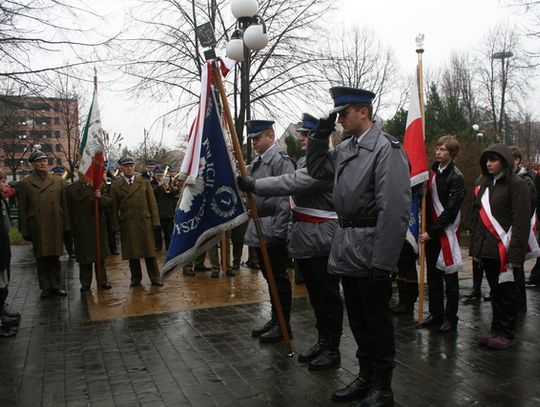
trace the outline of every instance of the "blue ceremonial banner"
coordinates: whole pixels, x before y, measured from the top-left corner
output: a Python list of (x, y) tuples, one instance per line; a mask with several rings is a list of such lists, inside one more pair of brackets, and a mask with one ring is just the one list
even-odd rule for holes
[(419, 220), (420, 218), (420, 197), (419, 190), (421, 187), (420, 183), (412, 188), (411, 204), (411, 208), (409, 220), (409, 227), (406, 234), (406, 239), (411, 245), (416, 253), (418, 253), (418, 243), (420, 228)]
[(164, 276), (176, 266), (182, 266), (191, 262), (200, 254), (206, 251), (218, 242), (221, 231), (229, 230), (243, 223), (248, 220), (247, 214), (235, 182), (235, 175), (223, 135), (223, 131), (213, 92), (203, 92), (201, 99), (207, 94), (207, 100), (200, 103), (206, 103), (203, 120), (197, 119), (195, 124), (203, 126), (200, 139), (200, 155), (190, 157), (192, 164), (197, 163), (198, 174), (185, 182), (182, 194), (176, 209), (174, 229), (164, 266), (162, 271)]

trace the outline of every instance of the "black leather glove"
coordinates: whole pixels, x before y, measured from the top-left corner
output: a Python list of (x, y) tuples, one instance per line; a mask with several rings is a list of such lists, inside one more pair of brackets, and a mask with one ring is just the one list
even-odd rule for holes
[(316, 127), (312, 136), (317, 139), (327, 139), (335, 129), (335, 125), (337, 116), (337, 113), (331, 113), (328, 117), (319, 119)]
[(240, 190), (246, 192), (254, 192), (255, 190), (255, 179), (249, 176), (238, 176), (237, 179), (237, 183)]

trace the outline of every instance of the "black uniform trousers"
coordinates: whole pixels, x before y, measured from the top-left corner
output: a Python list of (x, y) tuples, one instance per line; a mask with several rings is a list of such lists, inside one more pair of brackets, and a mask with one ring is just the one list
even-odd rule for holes
[(350, 328), (355, 338), (358, 348), (356, 354), (361, 366), (369, 365), (373, 368), (380, 371), (387, 371), (393, 369), (395, 353), (394, 330), (389, 303), (392, 293), (392, 285), (390, 279), (382, 281), (370, 281), (368, 277), (351, 277), (341, 276)]
[[(135, 259), (129, 259), (129, 265), (131, 273), (131, 285), (140, 285), (142, 278), (142, 274), (140, 260), (139, 258)], [(155, 257), (145, 258), (146, 267), (149, 278), (152, 283), (156, 283), (160, 281), (158, 269), (157, 261)]]
[(162, 250), (163, 240), (165, 244), (165, 249), (168, 250), (173, 231), (174, 223), (174, 218), (160, 218), (160, 228), (154, 228), (154, 236), (155, 240), (156, 250)]
[[(499, 260), (493, 259), (481, 258), (482, 262), (491, 291), (491, 300), (493, 315), (492, 317), (491, 332), (497, 335), (505, 336), (510, 339), (514, 339), (514, 332), (517, 319), (518, 293), (517, 284), (514, 282), (506, 282), (499, 284), (500, 264)], [(517, 281), (516, 276), (521, 271), (514, 269), (514, 280)]]
[[(287, 269), (289, 259), (285, 239), (276, 239), (276, 242), (271, 245), (273, 246), (268, 246), (268, 253), (277, 288), (278, 293), (286, 322), (289, 323), (290, 317), (292, 297), (292, 290)], [(255, 248), (258, 260), (264, 277), (268, 280), (267, 272), (265, 271), (261, 248)], [(272, 308), (272, 321), (278, 322), (278, 319), (275, 307), (275, 302), (272, 294), (270, 293)]]
[(316, 326), (320, 337), (324, 337), (328, 339), (335, 339), (339, 346), (339, 339), (342, 333), (343, 313), (343, 301), (340, 294), (339, 282), (340, 278), (335, 275), (329, 274), (327, 270), (328, 256), (303, 259), (294, 259), (304, 277), (304, 281), (308, 292), (310, 303), (314, 311), (316, 320)]
[(36, 258), (37, 270), (38, 274), (39, 286), (41, 290), (54, 290), (61, 289), (61, 268), (60, 263), (59, 256), (43, 256), (45, 257)]
[[(435, 237), (427, 242), (426, 247), (427, 280), (428, 284), (429, 313), (436, 319), (441, 319), (445, 318), (452, 322), (457, 322), (458, 318), (457, 314), (459, 298), (459, 284), (457, 272), (448, 274), (436, 267), (438, 257), (441, 249), (439, 237)], [(446, 308), (444, 305), (444, 295), (446, 292)]]
[(100, 259), (100, 276), (97, 275), (97, 271), (94, 267), (95, 263), (79, 263), (79, 277), (81, 288), (89, 289), (92, 283), (92, 272), (94, 268), (96, 276), (96, 280), (98, 284), (103, 284), (108, 282), (105, 263), (105, 259)]

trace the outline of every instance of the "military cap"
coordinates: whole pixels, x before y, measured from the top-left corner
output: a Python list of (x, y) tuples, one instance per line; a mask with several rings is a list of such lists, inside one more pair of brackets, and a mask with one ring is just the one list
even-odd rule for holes
[(253, 138), (259, 136), (264, 131), (268, 129), (272, 129), (273, 127), (274, 121), (266, 120), (250, 120), (245, 123), (247, 130), (247, 138)]
[(41, 159), (46, 159), (47, 157), (47, 155), (41, 151), (39, 150), (35, 150), (30, 156), (28, 160), (31, 163)]
[(176, 166), (171, 166), (169, 170), (171, 171), (169, 172), (178, 172), (178, 167)]
[(156, 162), (152, 160), (149, 160), (145, 162), (144, 165), (147, 166), (155, 166), (156, 164)]
[(55, 174), (62, 174), (66, 171), (65, 170), (63, 166), (54, 166), (56, 167), (52, 168), (52, 172)]
[(332, 87), (330, 90), (330, 94), (334, 101), (334, 109), (330, 111), (330, 114), (339, 112), (346, 108), (352, 104), (371, 104), (376, 95), (372, 92), (366, 90), (348, 87)]
[(156, 168), (154, 171), (154, 174), (164, 174), (165, 171), (164, 170), (160, 168)]
[(308, 132), (315, 128), (317, 124), (318, 120), (318, 119), (311, 115), (307, 113), (303, 113), (302, 118), (302, 126), (296, 130), (299, 132)]
[(134, 159), (133, 158), (129, 156), (124, 156), (126, 157), (122, 157), (119, 161), (118, 159), (118, 164), (121, 165), (134, 165), (135, 163)]

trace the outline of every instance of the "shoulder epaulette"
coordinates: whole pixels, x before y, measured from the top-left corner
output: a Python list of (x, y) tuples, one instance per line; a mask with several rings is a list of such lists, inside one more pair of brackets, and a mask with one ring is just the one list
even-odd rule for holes
[(284, 151), (280, 151), (278, 152), (282, 157), (282, 158), (290, 160), (293, 164), (296, 170), (296, 162)]
[(389, 134), (383, 132), (383, 134), (388, 140), (393, 148), (401, 148), (401, 144), (396, 138)]

